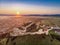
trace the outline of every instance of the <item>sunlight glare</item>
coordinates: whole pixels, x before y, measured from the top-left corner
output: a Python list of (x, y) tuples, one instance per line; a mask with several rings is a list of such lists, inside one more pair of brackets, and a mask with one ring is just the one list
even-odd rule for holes
[(21, 14), (19, 13), (21, 12), (17, 11), (17, 15)]

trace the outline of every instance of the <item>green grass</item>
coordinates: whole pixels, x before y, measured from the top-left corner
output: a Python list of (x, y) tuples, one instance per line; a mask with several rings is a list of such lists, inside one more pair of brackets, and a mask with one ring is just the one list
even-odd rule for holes
[[(4, 38), (5, 40), (1, 42), (2, 44), (3, 45), (60, 45), (60, 41), (59, 41), (55, 39), (51, 40), (53, 39), (49, 36), (43, 35), (28, 35), (24, 36), (14, 37), (8, 38)], [(7, 40), (9, 41), (6, 41)], [(6, 43), (3, 43), (4, 42)]]
[(57, 18), (53, 17), (53, 18), (43, 20), (43, 24), (52, 26), (57, 25), (60, 27), (60, 18), (58, 16)]

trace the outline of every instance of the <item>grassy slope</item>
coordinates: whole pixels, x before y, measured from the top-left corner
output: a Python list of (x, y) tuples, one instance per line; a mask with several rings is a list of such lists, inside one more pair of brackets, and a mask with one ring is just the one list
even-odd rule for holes
[[(26, 35), (26, 36), (14, 37), (9, 38), (5, 38), (5, 40), (1, 42), (3, 45), (60, 45), (60, 42), (58, 40), (54, 39), (53, 40), (50, 36), (42, 35)], [(6, 42), (6, 40), (7, 40), (7, 41)]]

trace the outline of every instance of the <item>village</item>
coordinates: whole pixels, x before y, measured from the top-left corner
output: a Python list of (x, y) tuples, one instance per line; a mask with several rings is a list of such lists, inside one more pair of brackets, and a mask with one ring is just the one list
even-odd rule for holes
[(22, 25), (17, 27), (13, 27), (9, 29), (7, 27), (7, 30), (4, 30), (0, 31), (0, 36), (4, 37), (5, 36), (21, 36), (30, 34), (31, 35), (40, 34), (44, 34), (49, 35), (49, 31), (52, 30), (56, 31), (54, 32), (60, 35), (60, 27), (56, 26), (52, 27), (54, 26), (50, 26), (48, 25), (42, 24), (39, 22), (35, 23), (35, 22), (30, 21), (28, 22), (27, 22)]
[(12, 28), (14, 29), (10, 32), (10, 36), (19, 36), (31, 34), (30, 35), (40, 34), (44, 34), (49, 35), (49, 31), (52, 30), (54, 30), (56, 34), (57, 32), (59, 35), (60, 31), (59, 33), (60, 27), (56, 26), (55, 27), (47, 25), (41, 24), (38, 22), (39, 23), (35, 23), (31, 21), (30, 21), (26, 23), (21, 26), (19, 26), (15, 28)]

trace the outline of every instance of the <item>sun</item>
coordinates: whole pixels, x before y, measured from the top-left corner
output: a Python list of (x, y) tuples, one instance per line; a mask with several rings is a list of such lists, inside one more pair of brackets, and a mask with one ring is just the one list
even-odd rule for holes
[(17, 15), (21, 14), (19, 13), (21, 12), (17, 11)]
[(20, 17), (20, 12), (18, 10), (16, 13), (16, 17)]

